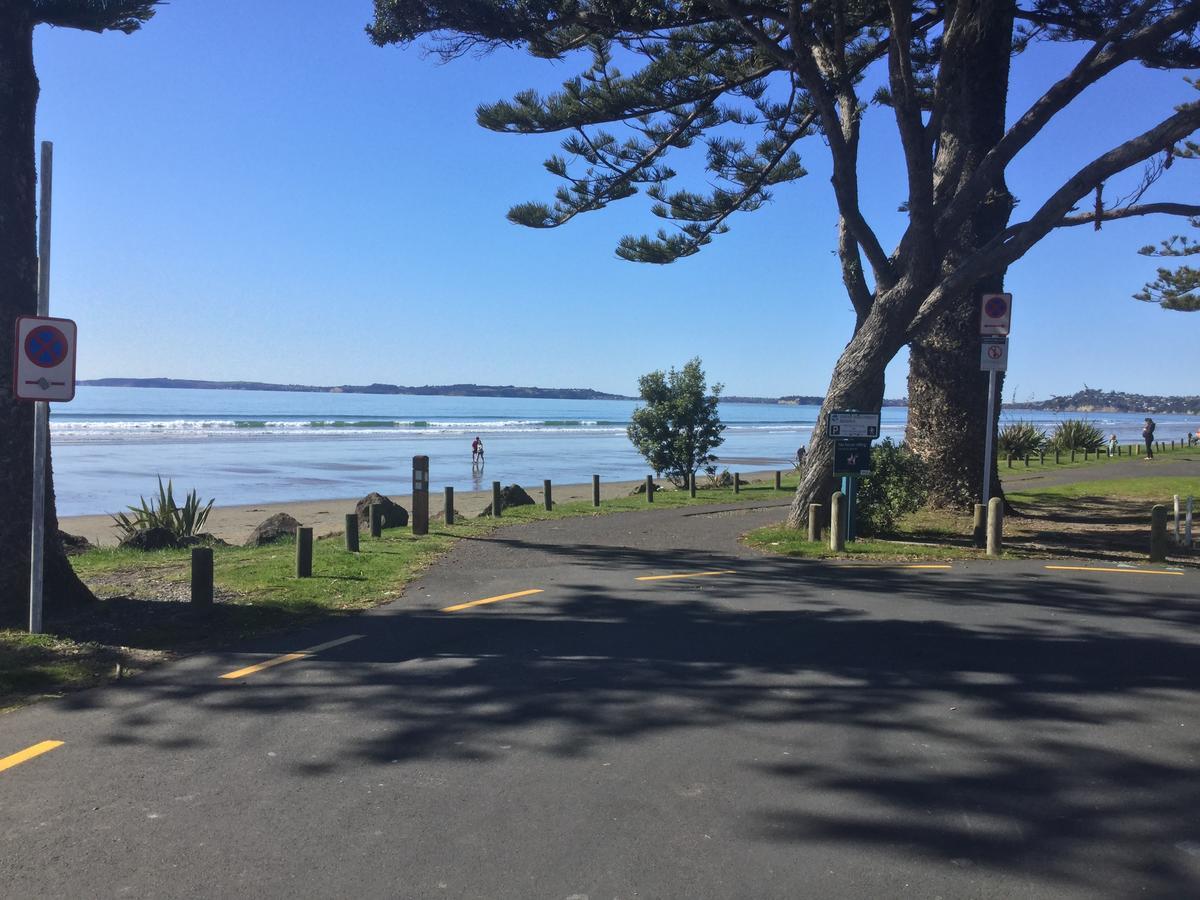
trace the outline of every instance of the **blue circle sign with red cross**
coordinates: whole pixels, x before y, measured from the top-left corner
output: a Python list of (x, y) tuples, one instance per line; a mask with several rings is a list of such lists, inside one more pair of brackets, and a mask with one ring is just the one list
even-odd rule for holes
[(1008, 310), (1008, 303), (1006, 298), (1002, 295), (992, 295), (987, 300), (984, 308), (986, 314), (989, 318), (998, 319), (1003, 318)]
[(25, 340), (24, 351), (29, 361), (41, 368), (52, 368), (62, 364), (66, 358), (69, 350), (69, 343), (62, 331), (52, 325), (40, 325), (29, 332)]

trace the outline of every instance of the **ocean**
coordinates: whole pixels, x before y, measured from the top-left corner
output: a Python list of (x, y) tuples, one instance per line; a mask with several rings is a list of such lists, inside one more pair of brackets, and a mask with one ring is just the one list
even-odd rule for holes
[[(643, 478), (648, 469), (624, 433), (636, 401), (590, 401), (98, 387), (80, 386), (74, 402), (53, 404), (51, 417), (53, 464), (59, 515), (67, 516), (116, 512), (157, 490), (156, 475), (173, 481), (177, 495), (193, 488), (219, 506), (356, 497), (371, 492), (409, 494), (412, 455), (430, 456), (431, 489), (484, 490), (495, 480), (539, 486), (545, 477), (562, 484), (588, 482), (593, 472), (608, 481)], [(727, 428), (719, 453), (725, 466), (745, 471), (788, 467), (798, 447), (808, 444), (818, 412), (817, 406), (721, 403), (720, 415)], [(1028, 419), (1051, 431), (1062, 418), (1088, 418), (1106, 433), (1115, 432), (1124, 444), (1139, 440), (1144, 415), (1066, 413), (1005, 409), (1001, 420)], [(1160, 439), (1179, 439), (1199, 424), (1182, 415), (1155, 416)], [(902, 438), (906, 409), (884, 408), (881, 436)], [(472, 471), (470, 443), (477, 434), (486, 446), (484, 471)]]

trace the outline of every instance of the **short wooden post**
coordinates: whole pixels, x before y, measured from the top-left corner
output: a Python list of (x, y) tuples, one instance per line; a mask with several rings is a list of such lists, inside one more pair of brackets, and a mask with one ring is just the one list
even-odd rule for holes
[(1010, 452), (1007, 456), (1007, 467), (1012, 469), (1013, 456)]
[(1030, 465), (1030, 455), (1026, 454), (1024, 458), (1024, 464), (1027, 469)]
[(734, 493), (736, 494), (740, 493), (740, 473), (734, 472)]
[(1076, 462), (1076, 451), (1073, 447), (1071, 450), (1071, 461), (1072, 463)]
[(381, 504), (374, 503), (369, 505), (369, 524), (370, 534), (372, 538), (380, 538), (382, 535), (382, 527), (383, 513)]
[(986, 553), (988, 557), (999, 557), (1002, 553), (1003, 506), (1000, 498), (993, 497), (988, 501)]
[(358, 518), (356, 513), (349, 513), (345, 515), (345, 547), (348, 552), (359, 552), (360, 548)]
[(822, 509), (822, 505), (818, 503), (810, 503), (809, 507), (808, 526), (808, 540), (811, 542), (820, 542), (821, 538), (822, 524), (821, 519)]
[(782, 490), (781, 480), (782, 474), (780, 470), (776, 470), (774, 474), (774, 484), (775, 490)]
[(1085, 446), (1084, 453), (1084, 460), (1085, 462), (1089, 461), (1090, 457), (1090, 449)]
[(1060, 465), (1060, 452), (1057, 447), (1054, 452), (1054, 459), (1055, 465)]
[(492, 486), (492, 518), (500, 518), (502, 514), (501, 487), (501, 481), (493, 481)]
[(312, 554), (313, 528), (306, 526), (298, 526), (296, 530), (296, 578), (310, 578), (312, 574)]
[(696, 474), (694, 471), (689, 474), (689, 491), (691, 499), (696, 497)]
[(598, 508), (600, 507), (600, 476), (597, 474), (592, 474), (592, 501), (593, 507)]
[(1151, 525), (1150, 562), (1165, 562), (1167, 555), (1167, 510), (1164, 504), (1156, 504), (1151, 511)]
[(645, 482), (645, 491), (648, 503), (654, 503), (654, 484), (652, 475), (647, 475)]
[(830, 549), (835, 552), (843, 552), (845, 547), (845, 494), (839, 491), (832, 494), (831, 507), (830, 538)]
[(1044, 466), (1045, 462), (1045, 454), (1044, 450), (1039, 450), (1039, 463)]
[(412, 502), (412, 512), (410, 518), (411, 531), (413, 535), (427, 535), (429, 528), (429, 457), (425, 455), (417, 455), (412, 457), (412, 481), (413, 485)]
[(205, 608), (213, 606), (213, 550), (209, 547), (194, 547), (191, 551), (191, 592), (190, 601), (193, 606)]
[(984, 548), (986, 541), (986, 507), (980, 503), (975, 503), (973, 509), (973, 514), (972, 537), (974, 545), (979, 548)]
[(444, 488), (444, 517), (446, 525), (453, 525), (455, 517), (454, 514), (454, 489), (451, 485)]
[(544, 485), (543, 489), (544, 493), (544, 507), (546, 511), (551, 511), (553, 507), (552, 494), (552, 483), (551, 479), (544, 479)]

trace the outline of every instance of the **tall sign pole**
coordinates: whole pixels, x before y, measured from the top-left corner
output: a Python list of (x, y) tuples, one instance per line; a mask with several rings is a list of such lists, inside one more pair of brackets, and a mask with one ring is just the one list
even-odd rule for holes
[(980, 331), (981, 335), (981, 370), (989, 373), (982, 488), (982, 503), (986, 507), (989, 502), (993, 461), (997, 372), (1005, 371), (1007, 366), (1008, 339), (1011, 323), (1012, 295), (1006, 293), (984, 294), (981, 303)]
[[(34, 402), (33, 466), (30, 599), (29, 631), (34, 634), (42, 632), (42, 612), (44, 573), (45, 484), (48, 448), (49, 406), (47, 401), (39, 400)], [(41, 146), (37, 313), (38, 317), (47, 317), (49, 312), (49, 285), (52, 191), (53, 144), (44, 140)], [(18, 354), (22, 348), (15, 348)]]

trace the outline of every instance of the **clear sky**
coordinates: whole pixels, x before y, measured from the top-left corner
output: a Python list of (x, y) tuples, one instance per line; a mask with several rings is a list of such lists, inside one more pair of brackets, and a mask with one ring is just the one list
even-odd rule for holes
[[(700, 254), (665, 267), (623, 262), (612, 252), (621, 235), (658, 229), (645, 198), (632, 198), (548, 232), (510, 225), (503, 216), (514, 202), (550, 198), (559, 182), (540, 167), (561, 138), (493, 134), (474, 124), (474, 107), (532, 86), (549, 92), (578, 68), (505, 51), (443, 65), (417, 48), (375, 48), (362, 31), (372, 12), (370, 0), (175, 0), (134, 36), (39, 28), (35, 50), (42, 85), (38, 137), (56, 142), (51, 311), (79, 322), (79, 377), (167, 377), (307, 383), (512, 383), (636, 393), (636, 376), (701, 355), (709, 376), (735, 395), (821, 394), (854, 323), (834, 258), (835, 220), (826, 149), (818, 138), (800, 145), (809, 177), (779, 190), (772, 205), (744, 216)], [(1009, 270), (1014, 316), (1006, 399), (1042, 398), (1088, 386), (1151, 393), (1200, 393), (1200, 314), (1172, 313), (1130, 299), (1156, 267), (1134, 251), (1184, 226), (1160, 217), (1062, 230)], [(1157, 121), (1194, 92), (1179, 75), (1128, 67), (1084, 96), (1058, 126), (1045, 132), (1009, 176), (1023, 218), (1084, 161)], [(888, 245), (899, 233), (904, 192), (890, 111), (875, 109), (865, 130), (863, 178), (866, 212)], [(1079, 52), (1065, 47), (1040, 47), (1016, 61), (1009, 115), (1023, 109)], [(1176, 166), (1149, 199), (1198, 200), (1194, 164)], [(888, 397), (905, 394), (903, 354), (888, 368)], [(672, 161), (681, 172), (696, 171), (680, 154)]]

